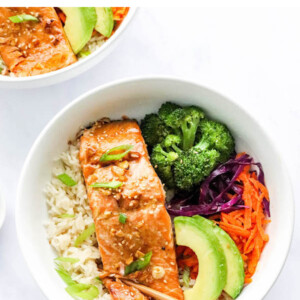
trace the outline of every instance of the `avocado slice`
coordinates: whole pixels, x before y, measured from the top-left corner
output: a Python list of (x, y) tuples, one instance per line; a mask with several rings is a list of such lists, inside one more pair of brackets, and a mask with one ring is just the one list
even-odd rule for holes
[(114, 22), (112, 9), (109, 7), (96, 7), (97, 21), (95, 28), (99, 33), (106, 37), (110, 37), (112, 33), (114, 26)]
[(202, 220), (190, 217), (175, 217), (174, 221), (176, 237), (176, 244), (186, 246), (193, 250), (197, 256), (199, 264), (199, 272), (194, 287), (183, 292), (185, 300), (216, 300), (220, 295), (226, 283), (227, 270), (224, 252), (211, 226)]
[(228, 234), (213, 222), (209, 220), (199, 216), (194, 216), (195, 220), (201, 218), (205, 222), (211, 227), (219, 241), (223, 249), (226, 258), (227, 270), (227, 281), (224, 290), (226, 293), (234, 299), (239, 295), (244, 285), (244, 279), (245, 275), (244, 270), (244, 263), (238, 248), (235, 243)]
[(64, 30), (75, 54), (78, 54), (91, 38), (93, 31), (97, 21), (97, 16), (96, 11), (94, 7), (59, 7), (65, 13), (66, 17), (66, 22), (64, 28)]

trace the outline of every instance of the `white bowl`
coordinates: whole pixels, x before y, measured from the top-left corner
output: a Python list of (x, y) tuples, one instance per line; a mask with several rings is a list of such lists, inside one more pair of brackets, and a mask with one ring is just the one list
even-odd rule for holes
[(6, 207), (5, 200), (2, 196), (0, 192), (0, 230), (4, 222), (6, 213)]
[(106, 57), (117, 45), (119, 41), (125, 30), (128, 26), (136, 12), (137, 8), (132, 7), (117, 30), (101, 47), (85, 58), (71, 65), (61, 69), (55, 71), (40, 75), (24, 77), (20, 77), (0, 76), (0, 88), (29, 88), (42, 87), (48, 85), (52, 85), (72, 78), (86, 71), (98, 63)]
[(23, 169), (18, 190), (18, 200), (16, 210), (16, 217), (18, 237), (24, 256), (34, 277), (47, 297), (52, 300), (70, 298), (64, 290), (64, 284), (54, 270), (53, 259), (55, 255), (47, 240), (43, 223), (47, 218), (46, 200), (42, 190), (50, 179), (52, 162), (55, 157), (67, 148), (68, 140), (74, 138), (80, 127), (106, 116), (116, 120), (125, 115), (134, 118), (140, 119), (147, 113), (157, 111), (160, 105), (167, 100), (171, 100), (181, 104), (192, 104), (201, 106), (211, 117), (221, 121), (228, 125), (236, 140), (238, 150), (246, 151), (262, 163), (265, 172), (266, 182), (270, 192), (272, 223), (268, 226), (267, 231), (270, 236), (270, 240), (264, 250), (252, 283), (244, 289), (238, 300), (245, 300), (262, 299), (275, 281), (286, 259), (293, 231), (294, 207), (292, 193), (288, 175), (279, 153), (271, 139), (261, 126), (242, 108), (238, 104), (211, 90), (197, 84), (176, 79), (160, 78), (146, 78), (121, 81), (102, 86), (81, 96), (58, 113), (42, 132), (34, 144), (28, 156)]

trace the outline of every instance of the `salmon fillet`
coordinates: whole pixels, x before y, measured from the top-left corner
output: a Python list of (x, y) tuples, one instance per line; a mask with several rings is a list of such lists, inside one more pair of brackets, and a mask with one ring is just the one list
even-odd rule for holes
[[(179, 283), (171, 221), (165, 207), (165, 193), (161, 182), (150, 163), (146, 146), (139, 127), (135, 121), (127, 120), (112, 122), (107, 124), (97, 123), (90, 129), (85, 131), (81, 138), (80, 149), (80, 161), (87, 188), (89, 201), (95, 223), (97, 238), (104, 268), (108, 274), (115, 274), (124, 275), (124, 268), (129, 264), (152, 250), (152, 257), (149, 265), (144, 269), (128, 275), (127, 277), (177, 299), (184, 299)], [(121, 161), (104, 165), (99, 162), (100, 157), (107, 151), (119, 145), (133, 145), (131, 152)], [(118, 190), (112, 190), (90, 187), (91, 184), (98, 182), (110, 182), (113, 181), (120, 181), (124, 183)], [(126, 214), (127, 219), (125, 224), (120, 223), (119, 218), (120, 213)]]
[(111, 295), (113, 300), (149, 300), (149, 298), (140, 293), (136, 288), (128, 286), (119, 281), (113, 281), (109, 279), (105, 279), (104, 282), (105, 285), (109, 291)]
[[(11, 72), (18, 76), (28, 76), (37, 75), (50, 72), (67, 66), (77, 61), (77, 59), (72, 50), (68, 40), (65, 34), (61, 23), (53, 7), (0, 7), (0, 54), (3, 60)], [(13, 23), (9, 17), (22, 14), (28, 14), (38, 18), (39, 22), (30, 21), (26, 21), (19, 23)]]

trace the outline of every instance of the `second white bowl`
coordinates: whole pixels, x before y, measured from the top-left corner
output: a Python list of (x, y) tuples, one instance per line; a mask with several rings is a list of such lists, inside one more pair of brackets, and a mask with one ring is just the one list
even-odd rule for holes
[(76, 62), (71, 65), (61, 69), (41, 75), (24, 77), (16, 77), (4, 76), (0, 75), (0, 88), (11, 88), (15, 89), (24, 88), (29, 88), (42, 87), (48, 85), (52, 85), (72, 78), (86, 71), (97, 64), (107, 56), (117, 45), (121, 37), (131, 21), (135, 14), (137, 9), (132, 7), (115, 33), (98, 49), (88, 56), (81, 60)]

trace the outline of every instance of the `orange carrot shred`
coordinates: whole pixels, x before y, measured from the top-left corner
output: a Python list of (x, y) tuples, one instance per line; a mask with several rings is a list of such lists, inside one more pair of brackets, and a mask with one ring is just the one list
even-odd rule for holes
[[(246, 207), (245, 209), (241, 209), (227, 213), (222, 212), (209, 217), (213, 222), (220, 226), (223, 230), (227, 232), (236, 244), (241, 254), (245, 268), (245, 278), (244, 283), (248, 284), (252, 282), (251, 278), (255, 272), (262, 252), (269, 238), (265, 231), (265, 227), (270, 221), (266, 216), (263, 209), (263, 201), (264, 197), (269, 202), (269, 194), (267, 189), (263, 184), (258, 181), (257, 175), (255, 172), (251, 172), (250, 166), (245, 166), (242, 172), (237, 179), (237, 181), (243, 188), (242, 200), (243, 200)], [(190, 275), (192, 279), (196, 279), (198, 272), (198, 259), (194, 252), (189, 248), (182, 246), (178, 246), (176, 250), (178, 267), (184, 269), (187, 265), (190, 269)], [(228, 193), (228, 198), (232, 198), (234, 195)], [(237, 157), (244, 155), (241, 152)]]
[[(243, 187), (243, 191), (242, 198), (247, 208), (227, 213), (221, 213), (221, 221), (219, 222), (219, 226), (228, 233), (237, 245), (240, 251), (245, 264), (245, 284), (251, 283), (251, 278), (255, 272), (260, 257), (265, 245), (268, 241), (269, 237), (265, 232), (265, 225), (271, 221), (266, 218), (263, 210), (263, 206), (262, 202), (265, 197), (269, 202), (269, 194), (267, 189), (263, 184), (258, 181), (256, 173), (251, 171), (249, 167), (245, 167), (237, 180)], [(242, 155), (243, 153), (237, 155), (237, 157)]]
[(65, 24), (66, 20), (66, 16), (61, 10), (60, 12), (59, 10), (58, 15), (62, 23)]

